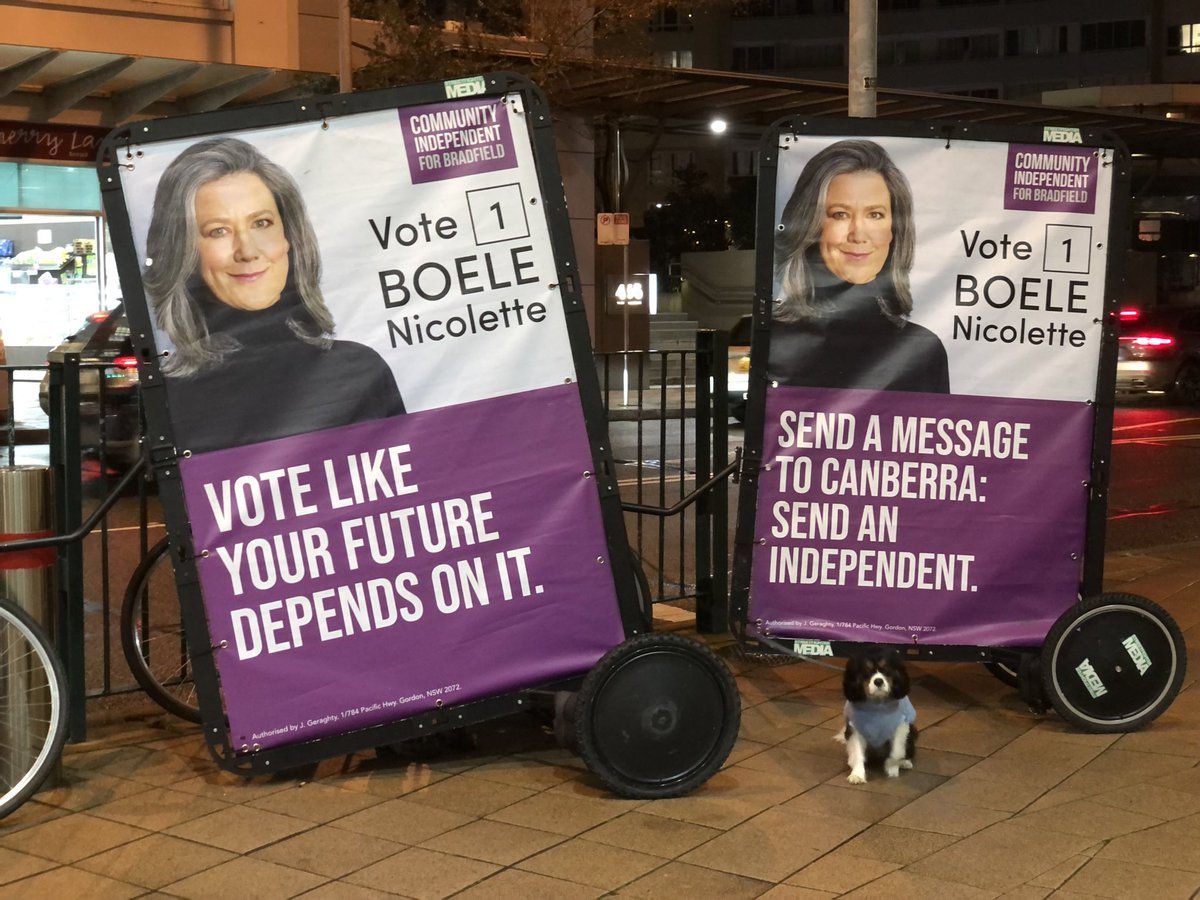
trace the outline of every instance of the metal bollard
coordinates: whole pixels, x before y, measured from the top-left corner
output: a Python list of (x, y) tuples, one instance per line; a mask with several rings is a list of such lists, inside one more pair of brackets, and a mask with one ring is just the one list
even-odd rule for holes
[[(38, 466), (0, 467), (0, 542), (52, 536), (53, 505), (51, 468)], [(29, 670), (13, 669), (0, 685), (8, 715), (0, 724), (0, 746), (13, 749), (0, 756), (0, 766), (9, 769), (2, 774), (8, 784), (29, 768), (32, 760), (15, 758), (15, 751), (32, 747), (32, 742), (17, 737), (37, 728), (46, 728), (50, 715), (49, 687), (31, 662)], [(55, 636), (55, 549), (44, 549), (0, 553), (0, 594), (29, 612), (50, 636)], [(0, 651), (11, 657), (16, 648), (4, 647)], [(54, 771), (52, 781), (59, 780)]]

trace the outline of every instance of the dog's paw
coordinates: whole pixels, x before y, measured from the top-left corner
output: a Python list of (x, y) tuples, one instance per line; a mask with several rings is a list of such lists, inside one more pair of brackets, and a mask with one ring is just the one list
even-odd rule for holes
[(863, 772), (857, 771), (852, 771), (847, 778), (848, 783), (855, 785), (864, 784), (868, 782), (864, 770)]
[(889, 762), (885, 766), (885, 773), (888, 778), (894, 778), (898, 777), (900, 769), (900, 764)]
[(904, 759), (899, 762), (899, 767), (902, 769), (908, 770), (913, 768), (913, 764), (912, 760), (908, 759)]

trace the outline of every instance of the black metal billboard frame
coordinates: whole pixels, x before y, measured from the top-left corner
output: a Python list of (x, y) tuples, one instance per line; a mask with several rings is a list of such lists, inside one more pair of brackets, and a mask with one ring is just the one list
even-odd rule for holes
[[(797, 656), (786, 643), (747, 635), (751, 571), (759, 473), (763, 462), (764, 418), (767, 386), (766, 360), (772, 323), (773, 241), (780, 136), (787, 134), (822, 136), (932, 138), (951, 142), (978, 141), (1063, 146), (1062, 142), (1048, 141), (1038, 126), (994, 126), (948, 121), (906, 121), (870, 119), (838, 119), (791, 116), (777, 120), (764, 134), (760, 144), (756, 226), (757, 242), (750, 378), (730, 596), (730, 629), (739, 640), (763, 652)], [(1101, 594), (1102, 587), (1118, 336), (1117, 284), (1121, 277), (1121, 255), (1128, 245), (1127, 219), (1131, 170), (1131, 157), (1120, 138), (1108, 130), (1078, 129), (1079, 142), (1071, 145), (1112, 151), (1113, 180), (1109, 219), (1102, 330), (1094, 401), (1087, 401), (1095, 407), (1085, 525), (1084, 556), (1076, 601)], [(907, 657), (933, 661), (991, 663), (1016, 670), (1022, 657), (1032, 655), (1039, 647), (950, 645), (922, 642), (919, 646), (903, 645)], [(849, 656), (862, 649), (864, 642), (830, 641), (829, 646), (835, 656)]]
[[(222, 767), (245, 776), (276, 772), (336, 755), (360, 751), (479, 722), (546, 704), (556, 692), (584, 678), (541, 684), (467, 703), (438, 708), (385, 724), (269, 749), (234, 746), (226, 722), (214, 659), (214, 647), (208, 630), (178, 464), (179, 457), (168, 414), (164, 379), (121, 182), (122, 170), (137, 164), (141, 144), (328, 120), (378, 110), (449, 102), (455, 98), (454, 82), (434, 82), (291, 101), (123, 125), (110, 133), (99, 148), (97, 165), (103, 202), (138, 359), (146, 421), (146, 457), (157, 481), (168, 533), (207, 747)], [(585, 308), (555, 146), (552, 121), (545, 96), (535, 84), (515, 73), (493, 72), (472, 79), (485, 87), (471, 98), (521, 95), (556, 267), (558, 285), (593, 464), (593, 473), (625, 638), (637, 635), (648, 629), (636, 585), (596, 371), (593, 363)]]

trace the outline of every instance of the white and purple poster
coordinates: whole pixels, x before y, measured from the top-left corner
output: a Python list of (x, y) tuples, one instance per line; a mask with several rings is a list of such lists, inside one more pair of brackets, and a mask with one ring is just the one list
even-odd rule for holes
[(232, 746), (240, 750), (265, 748), (334, 735), (584, 672), (624, 638), (556, 265), (521, 93), (398, 108), (133, 147), (122, 185), (159, 352), (202, 594)]
[(801, 135), (780, 136), (772, 239), (772, 319), (767, 368), (762, 464), (757, 485), (748, 620), (765, 635), (805, 640), (996, 646), (1036, 646), (1059, 614), (1076, 600), (1081, 579), (1108, 252), (1113, 150), (1072, 144), (1013, 143), (900, 137)]

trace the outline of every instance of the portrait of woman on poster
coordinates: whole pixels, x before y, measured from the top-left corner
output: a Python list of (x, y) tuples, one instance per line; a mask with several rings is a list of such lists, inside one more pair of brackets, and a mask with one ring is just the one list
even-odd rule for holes
[(198, 452), (237, 446), (401, 414), (404, 406), (392, 372), (379, 354), (365, 345), (333, 338), (335, 324), (320, 289), (321, 263), (317, 240), (300, 192), (291, 176), (250, 144), (234, 138), (213, 138), (190, 146), (168, 165), (156, 187), (143, 278), (157, 324), (174, 345), (164, 363), (169, 411), (177, 449)]
[(869, 140), (842, 140), (820, 150), (806, 163), (784, 208), (775, 240), (775, 296), (768, 365), (770, 379), (788, 385), (949, 393), (947, 352), (937, 335), (908, 319), (913, 307), (909, 284), (916, 244), (912, 194), (907, 180), (882, 147)]

